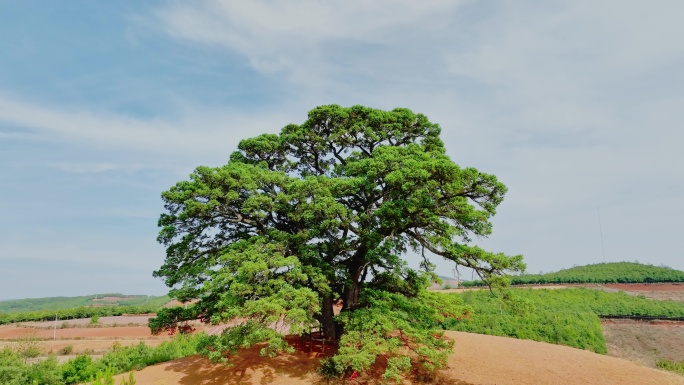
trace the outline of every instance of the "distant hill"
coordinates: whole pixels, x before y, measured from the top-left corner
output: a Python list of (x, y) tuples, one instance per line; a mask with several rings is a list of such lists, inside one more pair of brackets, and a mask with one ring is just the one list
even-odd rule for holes
[(123, 306), (143, 306), (160, 307), (171, 300), (168, 296), (125, 295), (118, 293), (106, 293), (83, 296), (71, 297), (56, 297), (34, 298), (0, 301), (0, 313), (20, 312), (69, 309), (73, 308), (84, 307)]
[[(553, 284), (576, 283), (644, 283), (673, 282), (684, 282), (684, 272), (663, 266), (662, 267), (631, 262), (609, 262), (578, 266), (546, 274), (525, 274), (511, 277), (512, 285), (533, 284)], [(477, 286), (482, 285), (482, 281), (461, 282), (463, 286)]]

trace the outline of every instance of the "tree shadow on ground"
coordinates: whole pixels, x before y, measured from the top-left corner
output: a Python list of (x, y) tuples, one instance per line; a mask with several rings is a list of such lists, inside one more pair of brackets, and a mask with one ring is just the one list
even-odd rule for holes
[(201, 385), (218, 384), (239, 385), (291, 383), (312, 384), (322, 379), (316, 371), (320, 364), (321, 354), (308, 351), (308, 345), (304, 345), (295, 341), (289, 341), (297, 350), (291, 354), (282, 354), (273, 358), (260, 356), (261, 345), (241, 350), (237, 355), (230, 357), (230, 365), (213, 364), (203, 356), (194, 356), (173, 362), (167, 366), (166, 370), (184, 373), (179, 383), (181, 385)]
[[(238, 354), (230, 358), (231, 365), (214, 364), (204, 357), (200, 356), (194, 356), (172, 362), (164, 370), (183, 373), (183, 377), (178, 381), (179, 385), (207, 385), (211, 384), (244, 385), (308, 384), (323, 385), (382, 383), (381, 375), (384, 371), (384, 366), (380, 360), (374, 366), (369, 373), (359, 377), (354, 382), (347, 379), (334, 379), (323, 377), (317, 373), (321, 359), (333, 352), (327, 350), (322, 354), (323, 349), (310, 346), (308, 342), (294, 338), (288, 338), (288, 342), (295, 348), (295, 352), (291, 354), (283, 354), (273, 358), (264, 357), (260, 355), (261, 346), (257, 346), (243, 350)], [(438, 373), (434, 378), (427, 381), (412, 381), (413, 384), (464, 385), (474, 385), (467, 382), (448, 378)]]

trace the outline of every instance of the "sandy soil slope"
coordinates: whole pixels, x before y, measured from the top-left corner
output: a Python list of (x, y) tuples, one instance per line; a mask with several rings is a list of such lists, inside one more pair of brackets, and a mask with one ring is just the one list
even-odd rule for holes
[[(600, 355), (577, 349), (531, 341), (458, 332), (447, 332), (448, 336), (456, 341), (455, 353), (449, 360), (449, 367), (434, 383), (446, 385), (474, 385), (495, 384), (500, 385), (541, 384), (576, 385), (580, 384), (623, 385), (684, 385), (684, 377), (650, 368), (621, 359)], [(150, 367), (135, 373), (138, 385), (178, 384), (185, 385), (234, 384), (327, 384), (325, 380), (314, 374), (318, 359), (313, 354), (302, 352), (270, 359), (264, 359), (258, 355), (258, 349), (252, 349), (239, 355), (232, 367), (210, 364), (206, 359), (195, 356)]]
[(668, 323), (642, 322), (630, 320), (603, 320), (602, 327), (609, 355), (625, 359), (654, 368), (657, 361), (662, 360), (680, 361), (684, 359), (684, 322), (678, 323)]

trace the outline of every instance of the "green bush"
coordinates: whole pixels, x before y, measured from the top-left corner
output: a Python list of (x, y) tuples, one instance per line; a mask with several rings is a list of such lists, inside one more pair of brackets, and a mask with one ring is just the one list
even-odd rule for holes
[(47, 359), (33, 364), (27, 369), (28, 384), (53, 385), (63, 385), (64, 383), (60, 366), (57, 360), (54, 356), (51, 356)]
[(4, 347), (0, 352), (0, 384), (7, 385), (23, 385), (27, 383), (28, 379), (27, 373), (28, 365), (24, 363), (24, 361), (14, 350), (9, 347)]
[(61, 355), (68, 355), (72, 353), (74, 349), (73, 345), (67, 345), (59, 350), (58, 353)]
[(683, 360), (679, 362), (667, 360), (661, 360), (656, 363), (656, 364), (659, 368), (684, 374), (684, 360)]
[(75, 358), (68, 361), (62, 365), (62, 376), (65, 384), (81, 383), (89, 380), (97, 374), (97, 369), (91, 357), (87, 355), (80, 355)]

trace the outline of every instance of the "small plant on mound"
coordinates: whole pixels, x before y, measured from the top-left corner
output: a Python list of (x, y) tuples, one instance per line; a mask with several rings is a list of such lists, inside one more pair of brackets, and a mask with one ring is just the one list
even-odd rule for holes
[(659, 368), (684, 374), (684, 360), (680, 361), (681, 362), (666, 360), (659, 360), (656, 364)]
[(72, 353), (74, 349), (73, 345), (67, 345), (59, 350), (58, 353), (61, 355), (68, 355)]
[(120, 383), (120, 385), (135, 385), (137, 381), (136, 380), (133, 374), (133, 372), (130, 372), (128, 378), (124, 377), (122, 379)]
[(16, 352), (23, 358), (25, 362), (32, 358), (38, 357), (41, 352), (39, 348), (39, 339), (35, 333), (27, 333), (17, 338)]
[[(115, 385), (115, 381), (114, 376), (115, 372), (110, 366), (104, 370), (100, 370), (90, 381), (87, 385)], [(118, 385), (135, 385), (137, 381), (136, 381), (132, 372), (130, 372), (128, 377), (122, 377)]]
[(98, 325), (99, 323), (99, 316), (97, 315), (92, 315), (90, 319), (90, 325)]

